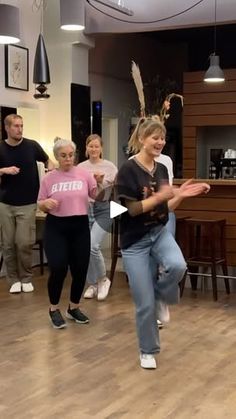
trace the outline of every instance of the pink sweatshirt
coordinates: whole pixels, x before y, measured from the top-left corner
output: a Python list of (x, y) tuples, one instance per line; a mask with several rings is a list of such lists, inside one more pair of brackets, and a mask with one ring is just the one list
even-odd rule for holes
[(50, 198), (57, 200), (59, 204), (57, 208), (48, 212), (51, 214), (59, 217), (79, 215), (86, 215), (88, 211), (89, 198), (95, 198), (97, 185), (94, 177), (87, 171), (79, 167), (74, 167), (68, 171), (54, 170), (43, 177), (38, 196), (38, 201), (44, 200)]

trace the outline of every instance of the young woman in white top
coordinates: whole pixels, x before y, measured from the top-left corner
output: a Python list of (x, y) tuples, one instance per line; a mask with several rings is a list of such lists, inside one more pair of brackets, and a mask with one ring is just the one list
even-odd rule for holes
[(84, 294), (84, 298), (92, 298), (96, 297), (100, 301), (104, 300), (107, 296), (109, 292), (111, 281), (106, 276), (106, 269), (104, 259), (101, 250), (101, 244), (106, 234), (109, 230), (112, 224), (112, 220), (110, 217), (109, 201), (114, 182), (117, 172), (116, 166), (111, 162), (102, 158), (102, 140), (100, 136), (96, 134), (91, 134), (86, 141), (86, 152), (87, 160), (79, 164), (80, 167), (88, 171), (94, 175), (98, 183), (101, 193), (99, 199), (95, 200), (90, 200), (90, 209), (89, 214), (91, 233), (91, 245), (90, 260), (87, 277), (88, 287)]

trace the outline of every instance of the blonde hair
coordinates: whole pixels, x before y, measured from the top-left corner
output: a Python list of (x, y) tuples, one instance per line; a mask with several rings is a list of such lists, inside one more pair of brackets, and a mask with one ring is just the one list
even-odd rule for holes
[(13, 120), (20, 119), (23, 121), (23, 118), (19, 115), (15, 114), (10, 114), (6, 116), (4, 120), (4, 125), (7, 126), (11, 126), (11, 124), (15, 121)]
[[(87, 137), (86, 142), (86, 149), (85, 154), (86, 158), (89, 158), (89, 155), (87, 151), (87, 147), (91, 141), (96, 140), (98, 140), (102, 149), (103, 145), (103, 142), (101, 137), (97, 134), (91, 134)], [(102, 158), (102, 153), (101, 151), (100, 158)]]
[(67, 139), (63, 139), (60, 137), (55, 137), (54, 141), (53, 152), (55, 158), (57, 159), (58, 155), (59, 149), (63, 147), (71, 146), (71, 147), (75, 153), (76, 149), (76, 144), (72, 141)]
[(154, 133), (159, 135), (159, 134), (165, 138), (166, 134), (166, 129), (164, 125), (160, 120), (159, 115), (154, 115), (156, 116), (146, 117), (140, 118), (129, 140), (128, 144), (128, 148), (129, 152), (136, 154), (140, 151), (141, 147), (141, 144), (140, 139), (144, 139), (153, 134)]

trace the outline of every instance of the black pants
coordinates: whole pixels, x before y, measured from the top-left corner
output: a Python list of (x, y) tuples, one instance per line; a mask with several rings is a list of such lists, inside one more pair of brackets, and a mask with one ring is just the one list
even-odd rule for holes
[(44, 246), (50, 272), (48, 280), (48, 291), (50, 303), (56, 306), (59, 302), (64, 282), (69, 267), (71, 272), (72, 280), (70, 296), (70, 301), (75, 304), (79, 303), (85, 285), (90, 253), (90, 233), (89, 229), (88, 216), (84, 215), (80, 216), (62, 217), (56, 217), (49, 214), (46, 218), (44, 237)]

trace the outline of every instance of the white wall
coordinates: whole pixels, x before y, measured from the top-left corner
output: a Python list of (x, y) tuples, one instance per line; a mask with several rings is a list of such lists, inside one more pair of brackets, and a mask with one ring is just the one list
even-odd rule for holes
[(5, 68), (4, 49), (4, 45), (0, 45), (0, 105), (3, 105), (11, 107), (26, 106), (38, 107), (33, 98), (34, 88), (32, 81), (34, 55), (40, 26), (40, 18), (39, 13), (33, 13), (31, 3), (29, 0), (11, 1), (4, 1), (6, 0), (0, 2), (1, 3), (9, 4), (19, 6), (20, 10), (20, 20), (21, 42), (16, 45), (25, 47), (29, 49), (29, 91), (27, 92), (9, 88), (5, 88)]
[[(4, 69), (4, 46), (0, 45), (0, 105), (12, 107), (20, 108), (24, 114), (25, 122), (24, 134), (31, 132), (30, 137), (39, 141), (49, 155), (52, 156), (52, 146), (54, 137), (58, 135), (67, 138), (71, 138), (70, 113), (70, 84), (73, 82), (88, 85), (88, 48), (93, 47), (93, 41), (85, 36), (80, 32), (69, 33), (60, 29), (59, 8), (59, 0), (53, 0), (47, 1), (47, 6), (44, 13), (43, 26), (43, 34), (49, 61), (51, 79), (51, 83), (48, 87), (49, 99), (44, 101), (38, 101), (33, 98), (34, 91), (33, 78), (33, 66), (36, 46), (40, 28), (40, 12), (33, 12), (32, 9), (33, 0), (5, 1), (0, 2), (18, 6), (20, 10), (21, 41), (19, 45), (29, 48), (29, 91), (25, 92), (14, 89), (5, 88)], [(35, 119), (28, 130), (26, 125), (29, 123), (32, 108), (38, 110), (38, 124)]]

